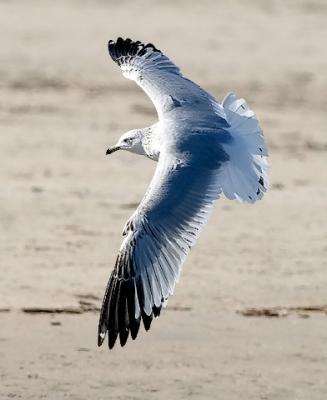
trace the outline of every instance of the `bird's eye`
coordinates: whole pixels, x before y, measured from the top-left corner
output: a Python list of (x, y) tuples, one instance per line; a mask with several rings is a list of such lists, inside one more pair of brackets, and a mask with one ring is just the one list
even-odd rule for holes
[(130, 144), (134, 141), (132, 140), (134, 139), (128, 138), (124, 140), (125, 143)]

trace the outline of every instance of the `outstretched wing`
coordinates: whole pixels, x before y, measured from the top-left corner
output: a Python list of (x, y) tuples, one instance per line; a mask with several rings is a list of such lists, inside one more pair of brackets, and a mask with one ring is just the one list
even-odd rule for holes
[(159, 118), (166, 112), (170, 111), (176, 107), (182, 107), (191, 109), (194, 114), (194, 110), (206, 112), (210, 110), (218, 117), (225, 121), (225, 114), (222, 106), (210, 95), (193, 82), (183, 77), (178, 67), (167, 58), (163, 53), (150, 43), (145, 45), (139, 41), (134, 41), (127, 39), (118, 38), (116, 42), (111, 40), (109, 41), (108, 46), (110, 56), (120, 67), (124, 76), (129, 79), (134, 80), (147, 94), (155, 105)]
[(162, 305), (173, 291), (185, 258), (196, 239), (202, 226), (205, 224), (214, 201), (218, 198), (221, 191), (220, 176), (221, 166), (228, 160), (228, 156), (217, 142), (217, 135), (208, 134), (205, 139), (201, 134), (189, 137), (188, 145), (194, 149), (187, 159), (181, 160), (162, 153), (160, 157), (156, 171), (149, 188), (139, 207), (127, 224), (125, 231), (125, 238), (120, 248), (115, 267), (110, 277), (103, 302), (99, 324), (98, 345), (101, 345), (108, 331), (109, 348), (113, 347), (118, 335), (122, 346), (126, 343), (130, 331), (133, 340), (137, 335), (141, 318), (147, 331), (149, 329), (153, 316), (158, 316)]

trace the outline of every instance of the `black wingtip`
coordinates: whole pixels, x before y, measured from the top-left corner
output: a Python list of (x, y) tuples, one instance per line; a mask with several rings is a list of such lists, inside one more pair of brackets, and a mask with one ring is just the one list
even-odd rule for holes
[(144, 311), (145, 307), (145, 302), (144, 283), (141, 276), (135, 277), (134, 253), (133, 252), (134, 247), (132, 246), (129, 254), (124, 252), (120, 252), (117, 257), (115, 267), (109, 279), (101, 309), (98, 330), (98, 346), (102, 345), (107, 334), (108, 336), (108, 346), (110, 350), (115, 346), (118, 336), (121, 347), (125, 346), (129, 336), (134, 340), (138, 335), (139, 330), (142, 319), (145, 330), (149, 331), (153, 318), (159, 316), (162, 305), (152, 305), (152, 309), (149, 315)]
[(131, 336), (132, 340), (135, 340), (138, 334), (139, 329), (140, 325), (140, 318), (137, 319), (132, 322), (131, 321), (130, 328)]
[(142, 313), (142, 318), (144, 327), (147, 332), (150, 328), (153, 317), (153, 313), (152, 312), (149, 316), (144, 313)]
[(99, 347), (103, 344), (106, 334), (105, 332), (100, 332), (99, 330), (98, 334), (98, 338), (97, 343), (98, 347)]
[(108, 337), (108, 346), (110, 350), (113, 348), (116, 342), (117, 336), (118, 336), (118, 332), (114, 331), (110, 331), (112, 332), (109, 332)]
[(139, 56), (141, 57), (147, 53), (147, 49), (151, 49), (154, 52), (162, 52), (151, 43), (145, 44), (139, 41), (134, 41), (130, 38), (124, 39), (122, 37), (118, 37), (116, 41), (112, 40), (108, 40), (108, 50), (111, 57), (114, 61), (118, 61), (122, 57), (130, 56), (129, 57)]
[(153, 314), (155, 318), (160, 316), (161, 308), (162, 308), (161, 306), (157, 307), (154, 305), (153, 308)]
[(124, 347), (127, 341), (129, 334), (129, 330), (125, 329), (127, 330), (121, 331), (120, 330), (119, 337), (121, 347)]

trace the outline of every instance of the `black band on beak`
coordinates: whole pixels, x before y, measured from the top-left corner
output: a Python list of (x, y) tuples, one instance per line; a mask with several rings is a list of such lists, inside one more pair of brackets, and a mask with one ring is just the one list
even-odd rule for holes
[(108, 149), (107, 148), (106, 155), (108, 155), (114, 153), (114, 152), (119, 150), (121, 148), (119, 147), (112, 147)]

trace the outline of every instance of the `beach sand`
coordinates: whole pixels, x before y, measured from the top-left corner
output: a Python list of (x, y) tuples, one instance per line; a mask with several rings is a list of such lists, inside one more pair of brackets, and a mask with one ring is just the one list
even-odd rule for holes
[[(0, 1), (1, 50), (0, 55), (0, 286), (0, 399), (195, 399), (324, 400), (327, 396), (327, 215), (326, 211), (327, 185), (326, 157), (327, 151), (327, 56), (325, 42), (327, 35), (327, 4), (323, 1), (273, 1), (189, 2), (185, 0), (167, 1), (156, 6), (144, 1), (33, 1)], [(120, 36), (152, 42), (173, 60), (188, 78), (194, 80), (220, 100), (231, 90), (246, 98), (261, 122), (269, 149), (271, 188), (263, 200), (251, 206), (220, 199), (210, 220), (184, 266), (180, 281), (166, 308), (147, 333), (142, 328), (136, 341), (110, 351), (105, 346), (97, 347), (98, 308), (121, 241), (122, 228), (144, 194), (155, 167), (155, 162), (122, 152), (106, 157), (105, 152), (125, 130), (149, 125), (156, 120), (154, 108), (145, 94), (131, 81), (125, 80), (106, 52), (107, 40)]]

